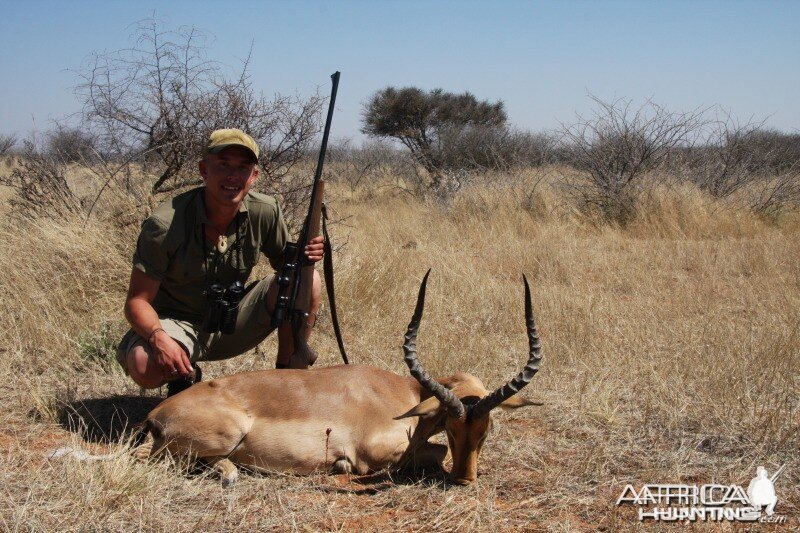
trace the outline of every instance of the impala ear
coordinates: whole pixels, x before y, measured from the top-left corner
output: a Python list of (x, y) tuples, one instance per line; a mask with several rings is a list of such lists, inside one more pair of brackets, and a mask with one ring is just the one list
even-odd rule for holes
[(410, 410), (402, 415), (395, 417), (395, 420), (416, 416), (423, 418), (428, 418), (438, 413), (441, 407), (441, 403), (437, 398), (432, 396), (418, 404)]
[(543, 402), (538, 402), (530, 400), (520, 396), (515, 395), (504, 401), (498, 406), (506, 410), (529, 406), (540, 406), (544, 405)]

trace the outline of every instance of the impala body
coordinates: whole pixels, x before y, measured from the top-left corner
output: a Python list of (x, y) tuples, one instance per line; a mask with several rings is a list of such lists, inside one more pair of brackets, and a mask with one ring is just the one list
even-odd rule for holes
[(237, 464), (256, 469), (308, 473), (321, 469), (362, 474), (398, 464), (409, 445), (409, 435), (415, 433), (418, 417), (395, 419), (425, 399), (424, 390), (413, 378), (401, 376), (373, 367), (357, 365), (341, 365), (311, 370), (271, 370), (238, 374), (197, 384), (189, 389), (164, 401), (149, 414), (147, 424), (155, 439), (153, 450), (164, 448), (173, 454), (187, 454), (207, 458), (224, 457)]
[(204, 459), (215, 467), (226, 485), (236, 480), (236, 464), (257, 470), (307, 473), (317, 470), (363, 473), (394, 467), (441, 465), (449, 447), (428, 442), (431, 436), (444, 431), (447, 435), (453, 466), (450, 475), (456, 483), (464, 484), (476, 480), (478, 455), (491, 427), (490, 411), (496, 407), (514, 408), (539, 404), (514, 396), (538, 371), (541, 350), (531, 308), (529, 287), (525, 279), (526, 314), (530, 352), (527, 364), (519, 375), (490, 394), (476, 377), (461, 373), (436, 380), (428, 375), (417, 360), (415, 339), (422, 316), (427, 273), (419, 290), (416, 309), (405, 338), (405, 360), (413, 377), (400, 376), (371, 366), (346, 365), (310, 370), (271, 370), (238, 374), (197, 384), (163, 402), (149, 414), (144, 429), (153, 439), (147, 453), (170, 453)]

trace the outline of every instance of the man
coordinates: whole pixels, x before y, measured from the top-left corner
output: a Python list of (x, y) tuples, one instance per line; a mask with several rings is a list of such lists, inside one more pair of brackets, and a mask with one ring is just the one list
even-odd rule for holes
[[(202, 379), (196, 361), (231, 358), (253, 348), (272, 332), (271, 315), (276, 305), (278, 288), (274, 275), (248, 286), (240, 304), (234, 332), (230, 334), (204, 332), (203, 321), (209, 308), (207, 290), (214, 282), (227, 289), (236, 281), (246, 283), (262, 252), (275, 270), (282, 264), (288, 233), (280, 208), (274, 198), (250, 191), (258, 176), (258, 145), (250, 136), (238, 129), (222, 129), (211, 134), (199, 167), (205, 186), (182, 194), (159, 206), (143, 224), (137, 243), (125, 306), (125, 315), (131, 327), (118, 347), (118, 361), (135, 382), (145, 388), (155, 388), (167, 383), (171, 395)], [(285, 368), (293, 351), (291, 324), (284, 322), (278, 329), (279, 344), (276, 367)], [(316, 237), (305, 249), (306, 258), (315, 263), (323, 257), (322, 237)], [(321, 290), (319, 276), (315, 271), (310, 315), (316, 317)]]

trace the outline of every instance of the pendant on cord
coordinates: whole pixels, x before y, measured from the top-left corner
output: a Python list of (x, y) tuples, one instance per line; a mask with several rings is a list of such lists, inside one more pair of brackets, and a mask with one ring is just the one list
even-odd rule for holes
[(216, 247), (219, 253), (223, 253), (227, 250), (228, 246), (227, 236), (220, 234), (222, 235), (219, 235)]

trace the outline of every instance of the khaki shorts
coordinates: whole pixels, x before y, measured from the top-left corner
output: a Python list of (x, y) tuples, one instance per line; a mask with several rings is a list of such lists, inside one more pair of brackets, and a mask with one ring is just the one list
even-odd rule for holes
[[(160, 318), (161, 326), (167, 334), (184, 347), (189, 356), (191, 362), (227, 359), (251, 350), (267, 337), (274, 330), (271, 326), (271, 316), (266, 307), (267, 291), (274, 276), (270, 276), (256, 283), (245, 295), (240, 303), (235, 330), (233, 334), (216, 333), (212, 334), (200, 331), (200, 325), (186, 321), (169, 318)], [(117, 348), (117, 360), (127, 373), (127, 354), (137, 345), (147, 345), (147, 340), (130, 329), (123, 337)]]

